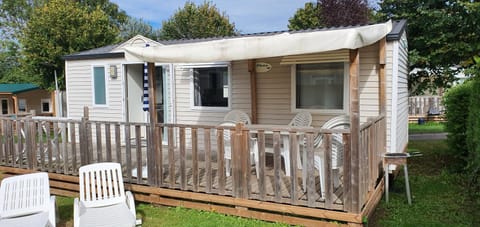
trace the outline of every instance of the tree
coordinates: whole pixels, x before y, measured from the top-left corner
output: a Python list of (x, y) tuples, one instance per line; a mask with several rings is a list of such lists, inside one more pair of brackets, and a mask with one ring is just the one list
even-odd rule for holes
[(80, 4), (88, 8), (90, 13), (98, 9), (96, 8), (98, 7), (108, 15), (110, 19), (111, 23), (113, 23), (116, 27), (120, 27), (124, 24), (128, 22), (129, 18), (125, 11), (121, 10), (118, 6), (117, 4), (110, 2), (110, 0), (77, 0)]
[(477, 22), (480, 17), (480, 4), (478, 1), (462, 0), (450, 1), (452, 0), (438, 0), (434, 1), (426, 0), (405, 1), (385, 0), (380, 3), (380, 9), (378, 13), (380, 20), (393, 19), (408, 19), (408, 24), (407, 29), (409, 48), (409, 54), (410, 70), (414, 70), (409, 78), (409, 84), (410, 88), (418, 88), (414, 93), (423, 93), (424, 90), (433, 89), (439, 87), (448, 87), (451, 82), (455, 79), (455, 74), (472, 65), (472, 57), (479, 54), (480, 50), (480, 41), (478, 38), (478, 31), (480, 31), (480, 23)]
[(369, 8), (367, 0), (318, 0), (319, 7), (320, 11), (321, 19), (326, 26), (342, 26), (364, 24), (368, 23)]
[(292, 16), (289, 20), (288, 28), (291, 30), (301, 30), (306, 29), (317, 28), (324, 25), (320, 20), (320, 12), (317, 6), (318, 5), (311, 2), (305, 3), (304, 8), (301, 8), (296, 11), (293, 17)]
[(19, 40), (23, 47), (22, 51), (24, 58), (22, 61), (26, 73), (33, 77), (38, 77), (41, 82), (39, 85), (45, 88), (54, 88), (54, 71), (58, 72), (60, 87), (64, 88), (64, 78), (62, 74), (64, 66), (62, 57), (68, 54), (87, 49), (90, 49), (114, 43), (119, 33), (118, 28), (112, 24), (108, 15), (98, 7), (94, 10), (90, 10), (77, 2), (69, 0), (50, 0), (49, 2), (40, 7), (36, 7), (27, 23), (23, 33)]
[(299, 8), (291, 19), (290, 17), (288, 26), (290, 30), (310, 29), (317, 28), (321, 26), (331, 27), (336, 26), (343, 26), (363, 24), (368, 23), (371, 10), (369, 9), (367, 0), (317, 0), (317, 3), (306, 3), (304, 8)]
[(162, 22), (162, 28), (160, 32), (160, 38), (164, 40), (179, 39), (205, 38), (219, 36), (228, 36), (236, 34), (235, 25), (229, 21), (228, 16), (226, 16), (224, 12), (220, 13), (216, 6), (209, 2), (205, 2), (197, 7), (193, 2), (187, 1), (182, 9), (178, 9), (173, 16), (166, 21)]
[(139, 34), (152, 39), (154, 40), (158, 39), (158, 33), (159, 31), (154, 30), (151, 25), (150, 25), (144, 21), (144, 20), (131, 17), (129, 17), (125, 23), (120, 26), (120, 37), (122, 40), (126, 40), (133, 37), (134, 36)]
[(2, 83), (9, 82), (29, 82), (26, 77), (21, 77), (21, 73), (19, 61), (21, 57), (20, 50), (20, 46), (17, 40), (18, 38), (18, 34), (20, 34), (29, 18), (32, 8), (28, 0), (4, 0), (0, 2), (0, 80)]

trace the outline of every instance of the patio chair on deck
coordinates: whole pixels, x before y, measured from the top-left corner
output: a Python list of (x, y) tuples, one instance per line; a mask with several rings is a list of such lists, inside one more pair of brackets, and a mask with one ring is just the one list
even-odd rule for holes
[(250, 118), (247, 113), (244, 112), (240, 110), (232, 110), (226, 114), (224, 118), (224, 122), (241, 123), (247, 124), (251, 124), (251, 122)]
[[(320, 193), (322, 198), (324, 198), (325, 188), (325, 178), (324, 173), (325, 163), (325, 151), (323, 146), (324, 134), (319, 134), (314, 141), (315, 154), (314, 155), (314, 168), (318, 169), (319, 173), (320, 181)], [(337, 176), (333, 176), (334, 182), (334, 186), (338, 185), (339, 179), (339, 173), (340, 169), (343, 165), (343, 146), (344, 146), (342, 134), (332, 134), (332, 155), (331, 165), (335, 175)], [(321, 129), (346, 129), (350, 128), (350, 117), (347, 115), (335, 116), (337, 117), (332, 118), (322, 125)], [(306, 173), (304, 170), (303, 183), (305, 189), (306, 183)]]
[[(235, 127), (235, 124), (238, 123), (250, 124), (251, 122), (250, 117), (245, 112), (238, 110), (233, 110), (226, 114), (224, 118), (224, 122), (220, 124), (220, 126), (229, 127)], [(231, 176), (231, 161), (232, 157), (231, 153), (231, 138), (230, 131), (224, 131), (224, 151), (225, 149), (224, 156), (226, 161), (225, 164), (226, 172), (226, 176)], [(258, 177), (259, 169), (258, 160), (258, 144), (255, 138), (250, 137), (250, 153), (253, 160), (252, 160), (255, 164), (257, 179)]]
[(2, 180), (0, 188), (0, 226), (16, 227), (14, 226), (39, 226), (44, 227), (46, 226), (55, 227), (56, 223), (55, 208), (55, 197), (50, 195), (48, 174), (43, 172), (9, 177)]
[(129, 191), (124, 191), (124, 187), (121, 167), (119, 163), (99, 163), (83, 166), (79, 168), (80, 198), (75, 198), (74, 205), (74, 227), (85, 226), (134, 226), (141, 223), (141, 220), (136, 220), (135, 206), (132, 193)]
[[(297, 113), (288, 125), (288, 126), (299, 127), (307, 127), (311, 126), (312, 120), (312, 116), (309, 112), (303, 111), (298, 113)], [(285, 174), (286, 176), (290, 176), (290, 168), (289, 139), (289, 135), (282, 135), (282, 138), (283, 148), (281, 152), (281, 156), (284, 158)], [(300, 159), (300, 155), (297, 155), (297, 160), (298, 168), (301, 169), (302, 167), (301, 161)]]

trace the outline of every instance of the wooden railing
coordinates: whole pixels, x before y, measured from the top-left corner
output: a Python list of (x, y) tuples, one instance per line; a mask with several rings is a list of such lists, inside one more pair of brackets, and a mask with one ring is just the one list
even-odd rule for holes
[[(332, 168), (332, 142), (334, 136), (342, 138), (343, 156), (350, 157), (350, 130), (327, 130), (323, 129), (249, 125), (238, 124), (233, 127), (226, 127), (203, 125), (131, 123), (119, 122), (90, 121), (88, 115), (80, 120), (58, 119), (1, 119), (0, 165), (72, 175), (77, 175), (79, 166), (91, 163), (110, 161), (122, 163), (124, 171), (125, 181), (136, 184), (242, 198), (311, 207), (338, 210), (347, 210), (345, 204), (351, 203), (345, 195), (351, 191), (350, 175), (360, 172), (361, 176), (360, 185), (361, 204), (366, 203), (368, 193), (374, 188), (380, 175), (379, 168), (381, 155), (385, 148), (385, 117), (377, 118), (362, 125), (360, 139), (361, 143), (359, 169), (352, 168), (352, 160), (344, 158), (343, 167), (336, 170)], [(286, 174), (282, 166), (282, 140), (284, 136), (288, 137), (289, 146), (290, 174)], [(226, 132), (230, 134), (232, 175), (227, 177), (225, 169), (226, 163), (225, 155), (229, 148), (224, 140)], [(258, 146), (258, 173), (250, 158), (254, 143)], [(320, 189), (319, 166), (317, 162), (321, 157), (324, 161), (323, 170), (325, 189)], [(315, 140), (319, 135), (323, 135), (323, 145), (316, 144)], [(299, 154), (302, 168), (297, 168)]]
[(361, 204), (365, 204), (369, 199), (370, 192), (371, 192), (376, 188), (378, 181), (383, 175), (383, 156), (386, 151), (386, 120), (384, 116), (379, 116), (379, 117), (371, 119), (367, 122), (361, 125), (360, 134), (360, 173), (360, 193), (361, 197), (360, 200)]

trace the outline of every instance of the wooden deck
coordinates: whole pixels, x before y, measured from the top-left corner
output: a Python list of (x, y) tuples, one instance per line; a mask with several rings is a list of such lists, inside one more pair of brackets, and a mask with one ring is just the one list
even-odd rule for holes
[[(379, 117), (361, 125), (359, 138), (360, 152), (358, 161), (353, 159), (349, 148), (351, 137), (349, 130), (331, 130), (279, 127), (267, 128), (249, 127), (239, 124), (231, 128), (205, 125), (157, 124), (88, 121), (88, 119), (74, 120), (1, 119), (0, 169), (8, 175), (31, 171), (45, 171), (57, 179), (52, 187), (61, 195), (74, 195), (78, 189), (78, 168), (84, 164), (110, 161), (122, 163), (125, 182), (130, 183), (136, 199), (149, 202), (154, 201), (167, 205), (179, 205), (200, 209), (211, 207), (222, 210), (226, 213), (275, 221), (273, 217), (285, 219), (286, 223), (319, 223), (329, 219), (349, 223), (362, 223), (362, 217), (378, 198), (382, 177), (381, 155), (384, 150), (385, 135), (378, 133), (385, 130), (385, 117)], [(281, 135), (289, 135), (290, 166), (297, 167), (297, 155), (304, 154), (306, 158), (302, 158), (302, 169), (293, 168), (288, 177), (285, 171), (284, 163), (280, 152), (282, 148)], [(331, 139), (334, 134), (340, 135), (343, 140), (343, 167), (338, 170), (332, 169), (332, 145)], [(314, 158), (319, 148), (325, 152), (325, 180), (324, 197), (320, 196), (320, 182), (318, 171), (314, 165)], [(232, 176), (226, 176), (224, 133), (231, 133)], [(258, 142), (259, 171), (251, 164), (249, 138), (253, 131)], [(314, 137), (321, 134), (325, 137), (326, 145), (320, 148), (314, 147)], [(362, 205), (360, 212), (351, 212), (352, 206)], [(247, 207), (249, 211), (239, 211), (237, 207)], [(304, 139), (298, 140), (298, 133), (304, 135)], [(358, 174), (358, 183), (352, 180)], [(352, 193), (356, 186), (358, 194)], [(135, 172), (138, 168), (146, 171)], [(266, 131), (274, 132), (267, 136)], [(269, 216), (261, 212), (270, 212)]]

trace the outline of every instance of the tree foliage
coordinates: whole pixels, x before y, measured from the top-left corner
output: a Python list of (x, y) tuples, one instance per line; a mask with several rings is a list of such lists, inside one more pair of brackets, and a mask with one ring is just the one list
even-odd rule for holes
[(371, 10), (369, 8), (367, 0), (317, 0), (316, 3), (309, 2), (305, 4), (305, 7), (297, 10), (293, 17), (290, 18), (288, 27), (292, 30), (311, 29), (323, 26), (329, 27), (355, 25), (368, 23)]
[(325, 24), (321, 23), (319, 15), (320, 11), (318, 9), (317, 4), (310, 2), (306, 2), (304, 8), (299, 9), (295, 12), (294, 16), (289, 19), (288, 29), (293, 30), (300, 30), (312, 28), (317, 28), (324, 25)]
[(54, 71), (56, 70), (59, 75), (60, 86), (64, 88), (63, 71), (63, 63), (62, 56), (83, 50), (95, 48), (113, 43), (116, 39), (119, 32), (117, 27), (111, 23), (110, 17), (99, 7), (93, 10), (87, 8), (76, 2), (69, 0), (50, 0), (49, 2), (40, 7), (36, 7), (27, 23), (20, 40), (23, 47), (23, 52), (24, 58), (22, 62), (26, 70), (32, 77), (39, 77), (38, 81), (42, 87), (49, 88), (54, 87)]
[(224, 12), (221, 14), (214, 4), (207, 2), (197, 6), (194, 2), (187, 1), (183, 8), (179, 9), (166, 21), (162, 22), (162, 28), (160, 32), (160, 38), (164, 40), (181, 39), (203, 38), (219, 36), (228, 36), (236, 34), (235, 24), (229, 22), (229, 19)]
[(321, 12), (319, 15), (321, 15), (321, 19), (326, 26), (340, 26), (353, 25), (364, 24), (368, 23), (369, 8), (367, 0), (318, 0), (319, 8)]
[(152, 28), (153, 27), (142, 19), (132, 18), (134, 17), (129, 17), (126, 22), (121, 25), (120, 28), (120, 39), (122, 40), (126, 40), (133, 37), (134, 36), (139, 34), (141, 35), (149, 38), (155, 40), (158, 38), (158, 31)]
[(380, 20), (393, 19), (407, 19), (408, 23), (407, 32), (408, 36), (410, 69), (416, 69), (409, 79), (410, 88), (418, 87), (418, 94), (427, 88), (446, 87), (454, 80), (454, 75), (466, 67), (472, 66), (472, 57), (480, 52), (480, 39), (478, 39), (478, 31), (480, 31), (480, 23), (478, 23), (480, 16), (480, 4), (478, 1), (462, 0), (419, 0), (407, 1), (385, 0), (380, 3), (380, 7), (378, 14)]

